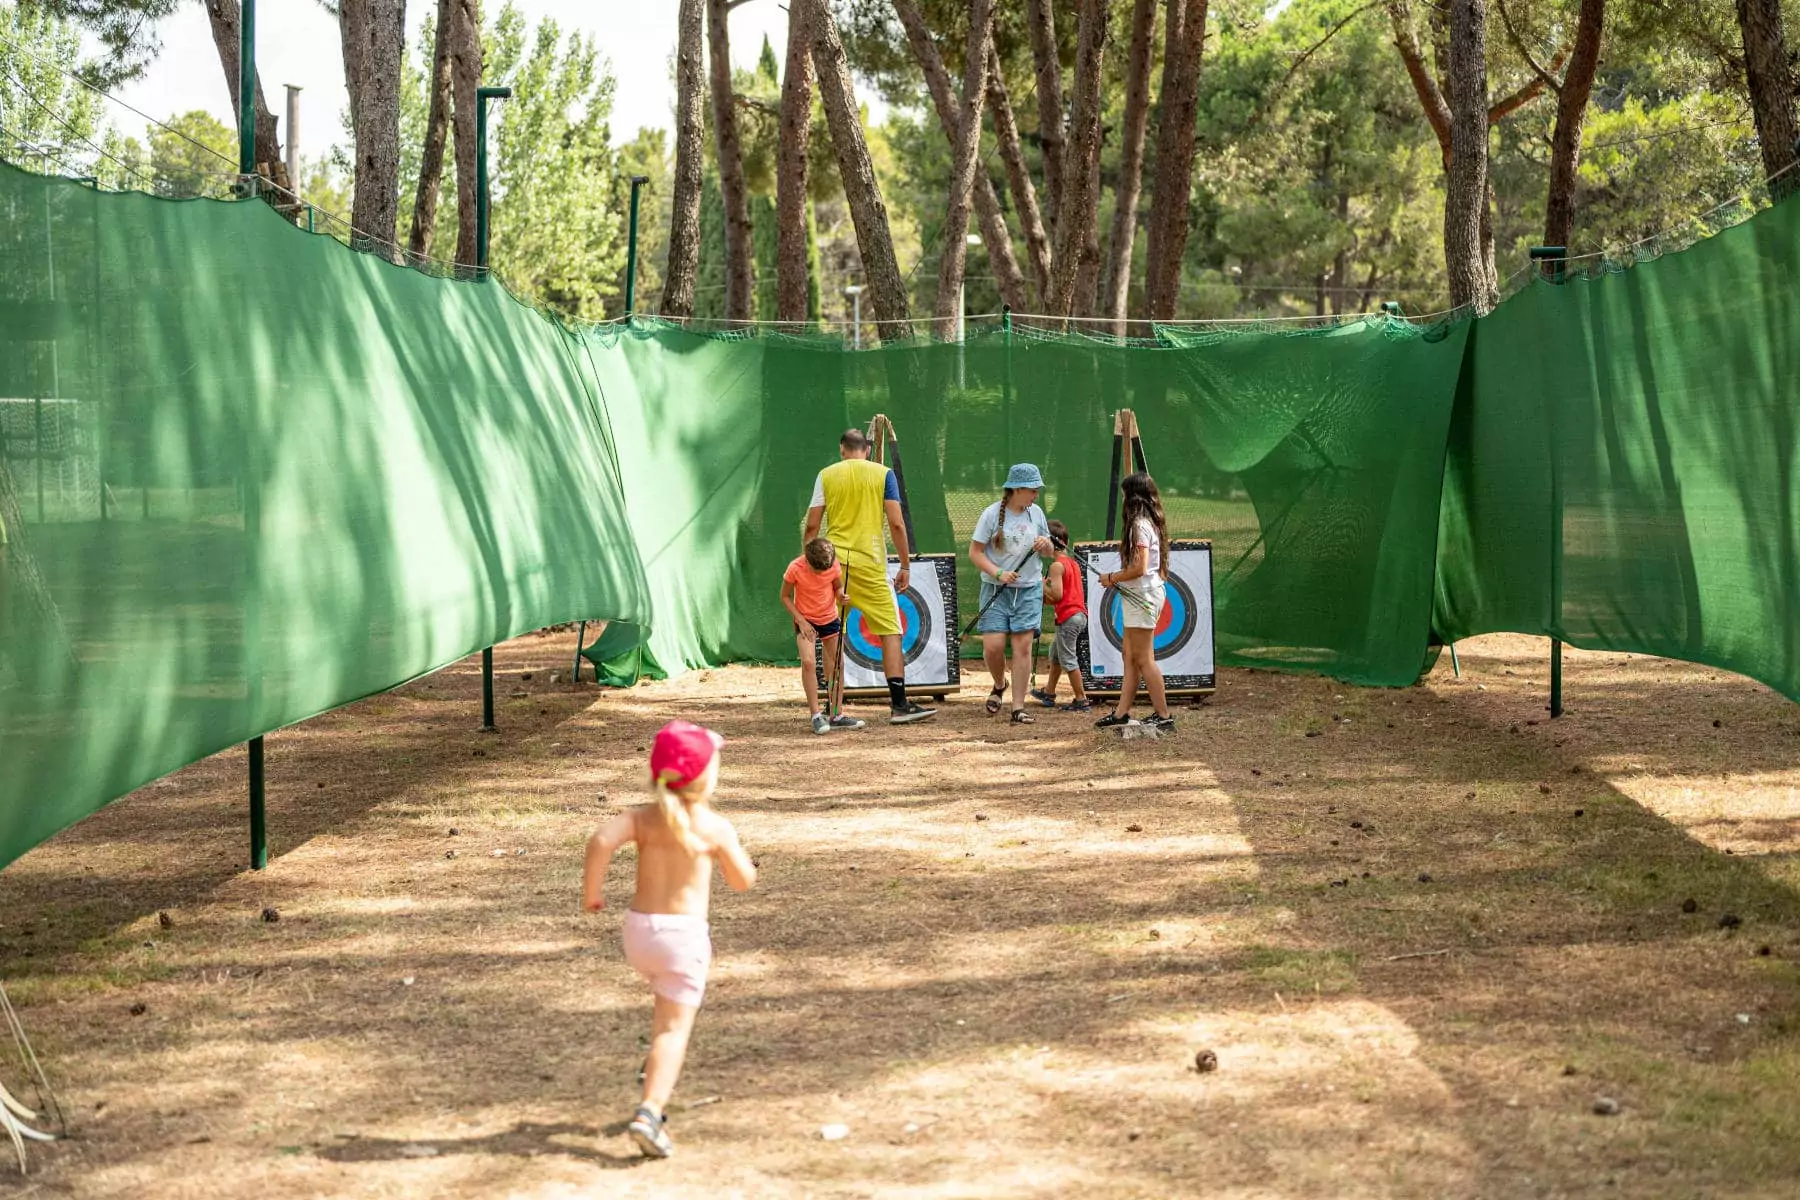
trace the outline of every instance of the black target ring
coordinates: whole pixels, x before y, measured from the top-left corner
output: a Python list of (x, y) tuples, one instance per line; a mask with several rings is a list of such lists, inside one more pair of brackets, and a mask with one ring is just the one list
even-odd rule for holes
[[(1196, 603), (1191, 589), (1178, 574), (1165, 578), (1165, 602), (1153, 643), (1154, 658), (1159, 661), (1179, 654), (1193, 637), (1196, 625)], [(1127, 602), (1117, 594), (1120, 589), (1114, 586), (1104, 589), (1100, 608), (1102, 632), (1108, 643), (1123, 656), (1122, 607)]]

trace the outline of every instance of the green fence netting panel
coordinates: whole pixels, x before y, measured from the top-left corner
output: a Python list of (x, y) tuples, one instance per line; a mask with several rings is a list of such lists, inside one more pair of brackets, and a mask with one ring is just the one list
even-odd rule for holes
[(218, 749), (396, 684), (521, 631), (580, 617), (649, 621), (649, 600), (587, 361), (577, 338), (510, 298), (498, 285), (438, 281), (287, 226), (267, 205), (98, 194), (86, 186), (0, 168), (0, 607), (0, 865), (114, 797)]
[(1789, 202), (1681, 252), (1601, 278), (1535, 284), (1479, 323), (1453, 421), (1442, 522), (1437, 623), (1446, 638), (1506, 630), (1555, 636), (1580, 647), (1638, 652), (1713, 664), (1766, 682), (1792, 698), (1800, 698), (1800, 301), (1800, 206)]
[[(1079, 338), (1052, 340), (990, 332), (960, 345), (913, 342), (850, 355), (835, 346), (795, 338), (715, 339), (660, 325), (592, 330), (586, 340), (618, 447), (631, 516), (655, 600), (654, 657), (672, 670), (734, 659), (793, 661), (791, 626), (777, 599), (783, 569), (795, 554), (816, 472), (836, 459), (838, 434), (885, 412), (899, 435), (919, 551), (963, 553), (981, 509), (996, 500), (1009, 464), (1034, 460), (1046, 473), (1043, 507), (1080, 541), (1104, 536), (1114, 410), (1133, 408), (1176, 536), (1214, 539), (1220, 662), (1322, 671), (1359, 683), (1404, 684), (1417, 677), (1431, 628), (1431, 585), (1446, 434), (1467, 326), (1420, 329), (1380, 318), (1322, 335), (1259, 334), (1128, 347)], [(974, 613), (976, 578), (960, 572), (965, 614)]]

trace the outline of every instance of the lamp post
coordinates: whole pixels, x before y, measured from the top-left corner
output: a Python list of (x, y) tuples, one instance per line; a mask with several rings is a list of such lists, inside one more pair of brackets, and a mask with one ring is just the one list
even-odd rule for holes
[(628, 321), (634, 312), (635, 284), (641, 187), (650, 180), (646, 175), (635, 175), (630, 178), (630, 198), (627, 271), (625, 288), (624, 313)]
[(844, 288), (844, 295), (852, 300), (853, 306), (853, 349), (860, 350), (860, 296), (863, 290), (863, 285), (849, 285)]

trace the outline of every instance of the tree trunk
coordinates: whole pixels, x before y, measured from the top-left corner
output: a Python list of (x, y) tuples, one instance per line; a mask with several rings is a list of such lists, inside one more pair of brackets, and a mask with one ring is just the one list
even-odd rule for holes
[[(254, 77), (254, 154), (256, 170), (280, 189), (270, 200), (285, 213), (291, 216), (299, 212), (298, 206), (294, 203), (293, 182), (288, 179), (278, 137), (277, 117), (267, 108), (258, 70)], [(240, 77), (241, 13), (238, 0), (206, 0), (206, 7), (214, 43), (225, 75), (233, 113), (237, 114)], [(237, 122), (234, 115), (232, 126), (234, 147), (237, 141)]]
[(726, 316), (732, 323), (753, 320), (755, 282), (751, 225), (731, 76), (728, 23), (729, 0), (708, 0), (708, 37), (711, 70), (710, 91), (716, 150), (725, 215), (726, 287)]
[(397, 225), (399, 152), (400, 76), (404, 45), (404, 0), (341, 0), (340, 19), (347, 84), (352, 100), (352, 125), (355, 142), (355, 166), (352, 211), (352, 245), (394, 258)]
[(1062, 190), (1065, 173), (1063, 100), (1058, 49), (1054, 26), (1053, 0), (1026, 0), (1027, 21), (1035, 65), (1040, 147), (1043, 156), (1044, 188), (1053, 238), (1062, 212)]
[(1444, 225), (1444, 246), (1452, 307), (1473, 306), (1478, 313), (1487, 311), (1491, 304), (1482, 237), (1483, 212), (1487, 209), (1488, 112), (1485, 33), (1486, 0), (1449, 0), (1448, 104), (1450, 113), (1450, 162), (1447, 174)]
[[(984, 245), (994, 272), (1003, 303), (1021, 312), (1025, 307), (1025, 282), (1013, 251), (1011, 236), (991, 180), (977, 153), (977, 165), (973, 174), (973, 204), (981, 225)], [(947, 141), (953, 148), (960, 144), (964, 108), (956, 97), (948, 71), (915, 0), (894, 0), (893, 4), (923, 74)], [(996, 69), (990, 33), (988, 71)]]
[[(997, 52), (990, 47), (989, 78), (989, 100), (995, 132), (1015, 206), (1019, 213), (1037, 285), (1039, 306), (1047, 305), (1051, 279), (1051, 248), (1029, 169), (1024, 158), (1020, 139)], [(1023, 304), (1014, 304), (1015, 309), (1023, 310)]]
[(1147, 233), (1146, 315), (1152, 320), (1169, 320), (1175, 316), (1187, 239), (1198, 95), (1198, 80), (1208, 9), (1207, 0), (1169, 0), (1156, 151), (1156, 176)]
[(458, 228), (456, 262), (471, 267), (476, 262), (476, 195), (477, 189), (475, 143), (477, 92), (482, 74), (482, 55), (478, 0), (452, 0), (447, 12), (443, 12), (440, 20), (450, 20), (453, 34), (451, 52), (453, 143), (457, 181), (457, 208)]
[(796, 6), (790, 10), (782, 91), (777, 156), (777, 275), (776, 316), (779, 321), (800, 324), (807, 322), (810, 276), (808, 252), (807, 181), (813, 95), (813, 75), (806, 7)]
[(1101, 84), (1108, 9), (1107, 0), (1082, 0), (1079, 19), (1070, 145), (1064, 159), (1061, 214), (1057, 224), (1050, 316), (1067, 317), (1092, 306), (1093, 287), (1085, 288), (1086, 302), (1078, 300), (1077, 285), (1097, 221), (1096, 165), (1101, 133)]
[(409, 253), (422, 258), (429, 255), (436, 222), (444, 153), (451, 101), (454, 9), (458, 0), (440, 0), (434, 39), (434, 61), (426, 132), (421, 157), (414, 212), (409, 237)]
[(1605, 0), (1581, 0), (1574, 46), (1558, 96), (1557, 116), (1554, 128), (1546, 208), (1545, 245), (1570, 247), (1573, 231), (1577, 177), (1583, 125), (1602, 46)]
[(979, 157), (994, 0), (970, 0), (970, 30), (965, 48), (965, 69), (959, 126), (953, 139), (953, 160), (945, 220), (941, 234), (940, 267), (935, 309), (939, 337), (947, 339), (958, 333), (966, 259), (966, 237), (972, 189), (978, 169), (985, 178)]
[(1115, 335), (1125, 335), (1143, 156), (1149, 107), (1149, 83), (1153, 45), (1155, 0), (1136, 0), (1132, 20), (1132, 37), (1128, 60), (1124, 120), (1120, 153), (1119, 177), (1115, 190), (1115, 210), (1110, 235), (1108, 269), (1100, 313), (1113, 318)]
[(1796, 163), (1794, 96), (1793, 80), (1784, 41), (1779, 0), (1736, 0), (1737, 16), (1743, 40), (1746, 74), (1766, 177), (1774, 179), (1770, 186), (1772, 199), (1780, 200), (1800, 190), (1800, 172), (1791, 169)]
[(911, 334), (905, 279), (900, 273), (892, 243), (888, 216), (868, 149), (842, 43), (824, 0), (795, 0), (792, 6), (804, 7), (813, 38), (813, 60), (844, 191), (852, 219), (878, 337), (903, 339)]
[(677, 101), (675, 136), (675, 160), (668, 255), (661, 312), (666, 317), (684, 318), (692, 316), (700, 245), (700, 204), (701, 200), (704, 116), (701, 104), (703, 85), (701, 62), (702, 52), (703, 0), (680, 0), (676, 69)]

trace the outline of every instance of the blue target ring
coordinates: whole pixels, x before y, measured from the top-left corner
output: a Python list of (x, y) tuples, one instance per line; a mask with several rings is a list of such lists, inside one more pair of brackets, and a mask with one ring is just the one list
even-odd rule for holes
[[(904, 662), (911, 664), (929, 643), (931, 632), (931, 620), (922, 596), (910, 586), (896, 596), (901, 626), (901, 646)], [(847, 657), (866, 669), (879, 672), (883, 666), (880, 639), (868, 631), (861, 608), (852, 607), (848, 613), (844, 635), (844, 646)]]
[[(1153, 654), (1159, 660), (1180, 652), (1194, 633), (1194, 600), (1186, 584), (1178, 575), (1165, 580), (1164, 603), (1153, 638)], [(1103, 603), (1106, 616), (1103, 628), (1109, 642), (1122, 652), (1123, 644), (1123, 601), (1116, 587), (1107, 589)]]

